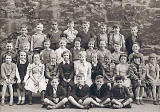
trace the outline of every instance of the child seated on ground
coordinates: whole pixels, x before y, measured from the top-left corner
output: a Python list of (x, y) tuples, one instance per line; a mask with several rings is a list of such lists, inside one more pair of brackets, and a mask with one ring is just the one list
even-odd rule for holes
[(115, 81), (116, 85), (112, 88), (111, 92), (112, 94), (112, 106), (114, 109), (127, 108), (131, 108), (131, 105), (132, 99), (128, 89), (123, 85), (124, 77), (122, 76), (116, 76), (115, 79), (116, 83)]
[(72, 49), (70, 50), (72, 54), (72, 60), (75, 61), (79, 60), (79, 52), (84, 51), (85, 51), (85, 49), (81, 47), (81, 38), (80, 37), (76, 37), (74, 40), (74, 48), (70, 48)]
[(3, 84), (2, 91), (2, 99), (1, 101), (2, 107), (5, 103), (5, 96), (7, 87), (9, 88), (10, 100), (10, 101), (9, 105), (12, 106), (13, 104), (13, 89), (12, 85), (15, 83), (16, 83), (15, 79), (17, 78), (17, 83), (20, 83), (21, 82), (17, 68), (16, 64), (12, 63), (12, 56), (10, 55), (6, 55), (5, 60), (5, 61), (6, 62), (2, 63), (1, 68), (2, 86)]
[(46, 89), (44, 103), (43, 107), (47, 107), (45, 108), (50, 109), (60, 108), (64, 106), (67, 101), (68, 103), (68, 99), (64, 96), (66, 96), (65, 93), (66, 93), (64, 89), (59, 83), (59, 78), (54, 76), (52, 79), (50, 84), (48, 84)]
[(42, 63), (45, 65), (50, 62), (50, 57), (49, 57), (51, 53), (54, 53), (54, 49), (53, 51), (50, 47), (50, 40), (49, 39), (45, 39), (44, 42), (44, 50), (42, 50), (40, 54)]
[(146, 66), (143, 64), (141, 55), (137, 54), (134, 54), (133, 57), (133, 63), (131, 63), (131, 65), (129, 67), (129, 73), (131, 80), (132, 88), (136, 90), (134, 91), (133, 92), (135, 97), (136, 95), (136, 104), (138, 105), (142, 104), (141, 105), (145, 104), (143, 102), (142, 96), (143, 97), (144, 92), (144, 88), (146, 85), (146, 80), (145, 82), (146, 78)]
[(45, 71), (45, 76), (48, 80), (49, 78), (49, 83), (52, 79), (52, 78), (56, 76), (57, 77), (59, 77), (59, 73), (58, 69), (57, 58), (55, 53), (51, 53), (49, 57), (50, 57), (50, 62), (46, 64)]
[(157, 95), (158, 97), (157, 93), (158, 95), (157, 90), (158, 87), (158, 92), (160, 92), (160, 85), (159, 74), (160, 68), (159, 70), (159, 65), (157, 63), (157, 58), (158, 58), (156, 54), (155, 53), (151, 53), (153, 54), (150, 54), (149, 58), (149, 62), (146, 66), (147, 72), (147, 80), (149, 83), (149, 84), (151, 87), (152, 92), (153, 96), (153, 104), (156, 105), (160, 104), (160, 102), (158, 102), (158, 100), (160, 101), (160, 96), (159, 99), (158, 99)]
[(26, 93), (24, 86), (25, 86), (24, 82), (24, 78), (26, 74), (27, 70), (27, 68), (29, 64), (27, 57), (27, 53), (23, 51), (20, 51), (19, 53), (19, 57), (17, 62), (17, 66), (19, 74), (21, 81), (18, 85), (17, 92), (18, 96), (18, 100), (17, 105), (21, 105), (20, 104), (24, 105), (25, 103), (25, 91)]
[(96, 75), (95, 81), (96, 82), (92, 84), (90, 88), (90, 94), (91, 98), (94, 98), (92, 99), (100, 105), (97, 106), (103, 107), (107, 107), (112, 106), (110, 104), (111, 98), (110, 100), (111, 95), (111, 91), (110, 91), (108, 86), (105, 84), (104, 83), (104, 77), (102, 75), (98, 75), (97, 77)]
[(84, 74), (79, 74), (76, 76), (77, 84), (74, 85), (70, 96), (69, 95), (68, 99), (72, 105), (78, 107), (76, 108), (84, 109), (88, 109), (88, 107), (91, 103), (93, 104), (100, 105), (91, 98), (89, 98), (89, 87), (86, 83), (85, 85)]
[(64, 59), (64, 61), (60, 63), (58, 68), (60, 76), (60, 83), (64, 88), (66, 92), (66, 93), (67, 98), (70, 94), (72, 88), (74, 84), (74, 80), (73, 82), (74, 76), (74, 65), (72, 61), (71, 60), (71, 53), (68, 51), (64, 51), (62, 55)]

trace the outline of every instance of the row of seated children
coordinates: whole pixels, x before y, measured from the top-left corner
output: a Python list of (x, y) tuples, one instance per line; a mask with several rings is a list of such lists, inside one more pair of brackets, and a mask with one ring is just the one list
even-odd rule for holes
[[(120, 62), (117, 66), (113, 63), (108, 55), (105, 55), (104, 59), (104, 63), (101, 64), (97, 59), (97, 55), (93, 54), (92, 57), (92, 62), (90, 63), (86, 61), (86, 52), (82, 50), (79, 54), (79, 60), (73, 63), (70, 59), (71, 59), (71, 53), (68, 51), (64, 51), (62, 55), (63, 60), (58, 66), (57, 59), (55, 53), (50, 54), (50, 62), (45, 65), (41, 63), (40, 56), (37, 52), (33, 56), (33, 63), (29, 64), (26, 52), (22, 51), (21, 50), (18, 60), (16, 64), (12, 63), (12, 56), (8, 54), (5, 58), (5, 62), (2, 64), (1, 69), (2, 83), (3, 87), (2, 92), (2, 105), (4, 105), (5, 93), (8, 85), (10, 93), (10, 105), (13, 105), (13, 91), (12, 84), (15, 83), (15, 76), (17, 80), (18, 89), (17, 90), (19, 98), (18, 104), (25, 104), (25, 91), (28, 90), (29, 92), (29, 104), (32, 104), (32, 93), (40, 92), (42, 97), (41, 98), (44, 103), (44, 95), (47, 85), (46, 79), (52, 80), (53, 76), (56, 76), (60, 78), (60, 84), (64, 87), (67, 92), (67, 96), (69, 96), (72, 90), (73, 85), (78, 83), (77, 82), (76, 78), (78, 74), (83, 74), (84, 79), (86, 85), (90, 86), (95, 82), (96, 76), (100, 74), (104, 77), (104, 81), (111, 90), (114, 85), (115, 76), (125, 76), (124, 85), (129, 88), (131, 87), (135, 89), (136, 103), (139, 104), (143, 104), (142, 97), (144, 92), (144, 88), (146, 84), (146, 77), (148, 78), (147, 80), (151, 85), (153, 93), (154, 104), (158, 104), (157, 94), (156, 93), (157, 83), (159, 83), (159, 67), (157, 63), (157, 58), (155, 54), (151, 54), (149, 58), (150, 63), (145, 66), (142, 59), (141, 55), (137, 54), (133, 55), (132, 63), (129, 65), (127, 62), (127, 55), (123, 53), (120, 56)], [(147, 70), (147, 76), (145, 75)]]

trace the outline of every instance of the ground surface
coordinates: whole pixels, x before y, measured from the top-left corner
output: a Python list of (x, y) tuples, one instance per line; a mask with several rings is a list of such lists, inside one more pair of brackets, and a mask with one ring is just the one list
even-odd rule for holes
[(92, 108), (88, 110), (76, 109), (67, 108), (65, 109), (61, 109), (47, 110), (43, 108), (42, 109), (40, 104), (26, 105), (28, 104), (24, 105), (20, 105), (22, 106), (18, 105), (8, 106), (7, 104), (4, 106), (0, 106), (0, 112), (54, 112), (52, 111), (57, 112), (160, 112), (160, 105), (156, 105), (156, 106), (154, 105), (150, 102), (145, 102), (145, 105), (139, 105), (133, 104), (131, 109), (116, 109), (118, 110), (107, 108)]

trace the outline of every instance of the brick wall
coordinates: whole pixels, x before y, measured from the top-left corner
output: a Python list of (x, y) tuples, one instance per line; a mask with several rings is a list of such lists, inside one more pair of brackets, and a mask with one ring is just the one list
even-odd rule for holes
[(19, 30), (19, 26), (23, 23), (27, 23), (32, 34), (34, 31), (34, 26), (36, 22), (41, 21), (45, 25), (45, 29), (44, 33), (48, 31), (50, 22), (54, 19), (58, 19), (60, 23), (60, 28), (65, 30), (66, 26), (66, 21), (70, 18), (76, 21), (76, 29), (80, 24), (81, 20), (87, 19), (90, 20), (95, 32), (98, 30), (97, 27), (100, 22), (105, 22), (109, 28), (115, 23), (119, 23), (122, 28), (121, 33), (125, 35), (126, 38), (129, 34), (129, 26), (135, 21), (139, 26), (139, 33), (140, 37), (144, 40), (144, 46), (142, 50), (145, 55), (152, 51), (160, 54), (160, 48), (159, 44), (160, 40), (159, 35), (160, 37), (160, 0), (0, 0), (0, 26), (1, 32), (0, 36), (1, 40), (8, 37), (4, 35), (9, 35), (13, 32)]

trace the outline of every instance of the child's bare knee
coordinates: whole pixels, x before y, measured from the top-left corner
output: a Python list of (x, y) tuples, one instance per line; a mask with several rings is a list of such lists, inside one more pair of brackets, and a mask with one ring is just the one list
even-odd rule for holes
[(131, 98), (129, 98), (128, 101), (131, 102), (134, 100)]
[(65, 103), (69, 101), (67, 100), (69, 99), (65, 98), (62, 100), (64, 104)]
[(49, 99), (45, 98), (44, 101), (44, 103), (49, 103)]
[(69, 95), (68, 100), (73, 100), (74, 99), (71, 95), (70, 97)]

